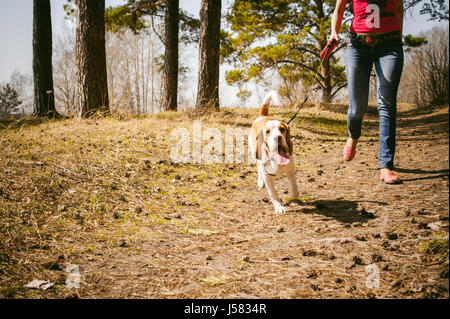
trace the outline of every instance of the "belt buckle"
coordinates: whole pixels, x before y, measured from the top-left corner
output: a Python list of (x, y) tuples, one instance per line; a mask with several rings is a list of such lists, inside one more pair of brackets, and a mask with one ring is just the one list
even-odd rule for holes
[(373, 44), (375, 39), (373, 39), (373, 38), (369, 36), (365, 38), (365, 41), (367, 45), (372, 46)]

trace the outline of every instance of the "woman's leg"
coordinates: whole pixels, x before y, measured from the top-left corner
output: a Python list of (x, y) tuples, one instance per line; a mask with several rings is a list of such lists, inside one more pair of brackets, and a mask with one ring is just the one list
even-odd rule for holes
[(363, 117), (367, 109), (368, 103), (370, 74), (372, 69), (373, 62), (372, 57), (372, 49), (369, 47), (361, 47), (350, 44), (348, 45), (346, 53), (346, 70), (348, 85), (349, 103), (347, 124), (348, 126), (349, 137), (354, 140), (358, 140), (361, 134), (361, 129)]
[(377, 97), (377, 101), (380, 121), (379, 130), (379, 168), (392, 170), (394, 166), (394, 160), (396, 145), (396, 121), (397, 105), (396, 101), (398, 88), (403, 68), (403, 49), (401, 45), (396, 45), (391, 47), (379, 48), (379, 54), (375, 61), (375, 65), (377, 76), (377, 84), (378, 88)]

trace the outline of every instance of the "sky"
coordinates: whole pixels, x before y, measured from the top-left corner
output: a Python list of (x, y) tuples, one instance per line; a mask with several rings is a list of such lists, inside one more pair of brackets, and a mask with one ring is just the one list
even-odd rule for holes
[[(31, 73), (32, 69), (32, 44), (33, 0), (0, 0), (0, 41), (1, 45), (0, 52), (0, 82), (8, 81), (15, 68), (24, 73)], [(62, 31), (65, 22), (65, 14), (63, 6), (66, 2), (65, 0), (51, 0), (53, 39), (55, 39)], [(180, 7), (189, 12), (197, 16), (199, 15), (200, 4), (201, 0), (180, 0)], [(127, 2), (123, 0), (106, 0), (106, 6), (113, 6)]]
[[(0, 5), (0, 82), (8, 81), (14, 70), (18, 70), (23, 73), (31, 74), (32, 70), (32, 40), (33, 0), (1, 0)], [(416, 35), (422, 31), (426, 31), (437, 25), (445, 23), (433, 22), (427, 21), (427, 17), (419, 14), (419, 10), (415, 9), (410, 14), (406, 14), (404, 28), (406, 34), (411, 34)], [(54, 41), (62, 32), (65, 21), (65, 13), (63, 9), (64, 0), (51, 0), (52, 14), (53, 35)], [(192, 14), (198, 17), (201, 0), (180, 0), (180, 7)], [(106, 0), (106, 6), (112, 6), (127, 2), (123, 0)], [(224, 0), (223, 5), (224, 11), (230, 6), (231, 0)]]

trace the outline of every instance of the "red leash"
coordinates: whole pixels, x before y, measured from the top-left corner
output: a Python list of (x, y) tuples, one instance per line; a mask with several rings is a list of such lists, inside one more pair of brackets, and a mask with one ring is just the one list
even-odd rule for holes
[(337, 43), (336, 39), (333, 39), (332, 41), (327, 44), (327, 45), (322, 51), (320, 55), (320, 58), (322, 59), (322, 63), (323, 61), (328, 59), (337, 45)]

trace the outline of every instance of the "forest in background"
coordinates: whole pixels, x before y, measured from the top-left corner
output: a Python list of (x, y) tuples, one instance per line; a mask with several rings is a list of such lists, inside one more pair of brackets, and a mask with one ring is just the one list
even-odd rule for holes
[[(178, 84), (173, 85), (170, 99), (177, 101), (171, 106), (172, 110), (195, 109), (200, 74), (212, 72), (195, 69), (203, 62), (199, 57), (200, 21), (178, 7), (176, 20), (178, 27), (176, 50), (179, 54), (169, 62), (167, 53), (168, 5), (172, 1), (141, 1), (131, 0), (122, 6), (106, 8), (104, 16), (106, 57), (108, 105), (110, 111), (137, 114), (157, 113), (167, 109), (167, 94), (176, 72)], [(217, 89), (212, 85), (211, 92), (217, 91), (216, 104), (222, 107), (250, 107), (249, 98), (255, 94), (259, 96), (270, 89), (277, 89), (284, 98), (286, 104), (293, 105), (308, 93), (313, 101), (324, 101), (324, 85), (312, 83), (316, 73), (304, 68), (317, 66), (318, 60), (313, 53), (310, 58), (305, 49), (312, 45), (309, 41), (310, 26), (316, 21), (294, 21), (288, 32), (274, 27), (275, 21), (267, 19), (258, 30), (270, 29), (269, 33), (261, 33), (247, 30), (248, 22), (255, 12), (263, 13), (269, 9), (252, 2), (235, 1), (227, 11), (227, 15), (212, 22), (204, 18), (203, 24), (221, 24), (221, 58), (216, 57), (215, 63), (219, 63), (226, 80), (216, 84)], [(52, 42), (52, 73), (53, 89), (45, 89), (40, 103), (35, 99), (33, 75), (14, 71), (8, 83), (0, 83), (0, 116), (7, 117), (11, 114), (36, 114), (37, 103), (43, 104), (44, 108), (54, 104), (58, 114), (65, 116), (75, 116), (81, 111), (77, 98), (77, 85), (81, 85), (77, 79), (76, 25), (78, 9), (75, 3), (69, 1), (64, 4), (68, 14), (67, 19), (73, 20), (73, 28), (68, 27)], [(397, 101), (422, 105), (443, 105), (448, 103), (448, 59), (449, 55), (448, 32), (448, 23), (414, 37), (405, 35), (405, 65)], [(346, 103), (347, 97), (344, 64), (345, 50), (337, 50), (330, 63), (330, 75), (333, 94), (330, 102)], [(442, 0), (430, 1), (405, 1), (405, 8), (422, 5), (421, 14), (426, 14), (432, 19), (448, 22), (448, 10)], [(312, 7), (291, 5), (294, 1), (273, 1), (268, 5), (279, 8), (277, 14), (290, 16), (294, 12), (301, 12)], [(324, 1), (312, 8), (324, 9), (328, 19), (319, 27), (327, 32), (334, 1)], [(273, 61), (295, 57), (306, 65), (294, 68), (292, 63), (267, 64), (267, 56)], [(229, 89), (225, 95), (219, 87), (236, 87), (239, 104), (229, 102)], [(371, 84), (370, 102), (376, 102), (376, 80), (374, 72)], [(174, 64), (173, 59), (177, 59), (177, 70), (172, 70), (171, 81), (166, 81), (169, 77), (166, 66)], [(254, 51), (243, 54), (243, 47), (251, 45)], [(348, 26), (344, 26), (342, 49), (345, 48), (345, 36)], [(284, 48), (282, 53), (273, 53), (277, 46)], [(276, 39), (268, 46), (263, 39)], [(327, 38), (328, 32), (317, 42)], [(286, 43), (292, 44), (292, 48), (286, 47)], [(276, 12), (273, 18), (279, 19)]]
[[(318, 4), (329, 3), (324, 15), (329, 15), (333, 1), (301, 1), (295, 0), (235, 1), (231, 13), (219, 19), (220, 8), (207, 6), (219, 0), (204, 0), (199, 21), (177, 9), (177, 1), (128, 1), (126, 5), (105, 10), (103, 0), (77, 0), (79, 24), (51, 43), (49, 0), (35, 0), (33, 76), (15, 72), (0, 92), (3, 105), (18, 118), (25, 104), (31, 117), (0, 121), (0, 299), (149, 298), (202, 299), (370, 299), (449, 298), (449, 168), (448, 29), (435, 29), (420, 37), (405, 37), (406, 65), (399, 97), (418, 104), (398, 103), (395, 173), (400, 175), (402, 184), (388, 185), (379, 180), (377, 150), (380, 124), (376, 105), (370, 102), (364, 121), (364, 132), (359, 140), (357, 156), (350, 164), (341, 156), (348, 132), (346, 95), (341, 61), (346, 49), (342, 45), (327, 67), (319, 69), (317, 56), (329, 31), (328, 18), (322, 20), (324, 33), (311, 34), (309, 15), (286, 21), (296, 9), (306, 14), (305, 3), (320, 11)], [(258, 169), (253, 165), (245, 141), (246, 132), (259, 110), (252, 108), (226, 108), (227, 96), (217, 72), (220, 68), (228, 84), (234, 83), (243, 106), (249, 105), (249, 95), (277, 87), (287, 106), (271, 109), (270, 114), (281, 120), (291, 118), (297, 110), (293, 104), (307, 92), (316, 105), (305, 107), (289, 125), (299, 192), (298, 199), (289, 198), (284, 179), (273, 181), (288, 212), (274, 215), (268, 192), (257, 189)], [(192, 144), (192, 162), (175, 162), (173, 153), (190, 149)], [(420, 5), (443, 1), (414, 1), (428, 16), (447, 12)], [(66, 5), (69, 19), (77, 12), (73, 2)], [(322, 77), (320, 83), (310, 84), (316, 68)], [(217, 35), (222, 22), (221, 44), (207, 39)], [(321, 104), (327, 89), (333, 103)], [(279, 11), (268, 14), (273, 3), (279, 3)], [(448, 21), (448, 13), (435, 19)], [(180, 149), (180, 140), (190, 147)], [(285, 22), (281, 31), (277, 18)]]

